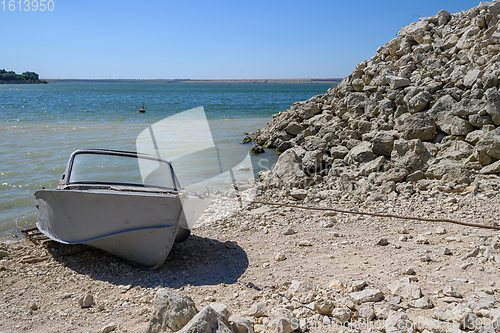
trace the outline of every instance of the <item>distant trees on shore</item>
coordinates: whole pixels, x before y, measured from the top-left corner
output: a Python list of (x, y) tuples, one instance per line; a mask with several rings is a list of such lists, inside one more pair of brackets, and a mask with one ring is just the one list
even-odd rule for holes
[[(0, 69), (0, 81), (23, 81), (40, 82), (39, 77), (39, 74), (32, 72), (27, 71), (21, 74), (17, 74), (13, 71), (7, 71), (4, 69)], [(45, 79), (44, 81), (40, 81), (46, 83)]]

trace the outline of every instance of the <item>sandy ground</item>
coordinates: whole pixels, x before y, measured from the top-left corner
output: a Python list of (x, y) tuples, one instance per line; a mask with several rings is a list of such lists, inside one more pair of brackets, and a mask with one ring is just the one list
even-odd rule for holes
[[(379, 288), (389, 298), (388, 284), (405, 276), (405, 270), (413, 269), (423, 295), (432, 298), (434, 309), (416, 309), (409, 306), (410, 302), (403, 300), (401, 304), (410, 318), (421, 315), (429, 317), (435, 308), (446, 307), (441, 295), (444, 285), (451, 284), (463, 297), (463, 301), (474, 299), (478, 291), (484, 290), (496, 298), (496, 308), (500, 297), (500, 257), (487, 259), (481, 254), (462, 260), (473, 248), (491, 246), (500, 232), (493, 230), (473, 228), (450, 224), (423, 222), (308, 211), (292, 208), (269, 207), (253, 204), (221, 219), (214, 219), (194, 229), (191, 237), (183, 244), (175, 244), (165, 264), (156, 270), (143, 270), (104, 252), (80, 246), (48, 248), (24, 239), (5, 240), (0, 247), (9, 254), (0, 260), (0, 329), (18, 332), (100, 332), (107, 324), (116, 323), (115, 332), (145, 332), (153, 309), (152, 301), (156, 290), (161, 287), (170, 288), (193, 298), (199, 310), (213, 301), (226, 303), (233, 314), (243, 314), (257, 301), (263, 303), (268, 310), (277, 305), (284, 305), (294, 310), (301, 306), (280, 296), (293, 280), (306, 281), (323, 290), (335, 289), (338, 300), (345, 297), (354, 281), (365, 281), (370, 288)], [(477, 223), (496, 223), (499, 204), (496, 198), (454, 195), (423, 201), (411, 198), (393, 201), (359, 204), (336, 202), (333, 207), (419, 216), (442, 217)], [(95, 302), (91, 307), (81, 308), (78, 299), (87, 294), (92, 294)], [(301, 311), (297, 316), (321, 320), (313, 311)], [(382, 237), (389, 241), (385, 246), (375, 245)], [(255, 325), (267, 322), (265, 318), (252, 319)], [(268, 200), (285, 202), (289, 200), (271, 196)], [(452, 253), (445, 255), (444, 247)], [(277, 262), (278, 253), (283, 260)]]

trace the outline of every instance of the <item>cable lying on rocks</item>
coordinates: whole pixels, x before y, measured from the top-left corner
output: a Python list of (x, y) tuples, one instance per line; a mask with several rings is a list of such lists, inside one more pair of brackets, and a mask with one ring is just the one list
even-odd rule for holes
[(276, 206), (295, 208), (308, 210), (325, 211), (330, 211), (339, 213), (352, 214), (373, 216), (380, 217), (394, 218), (410, 220), (414, 220), (430, 222), (444, 222), (457, 224), (472, 227), (482, 228), (487, 229), (500, 230), (500, 226), (495, 226), (480, 224), (463, 222), (449, 219), (439, 219), (418, 217), (406, 216), (391, 214), (379, 213), (361, 212), (357, 211), (345, 210), (335, 208), (317, 207), (311, 207), (295, 205), (262, 201), (253, 200), (251, 201), (241, 200), (244, 202), (255, 204), (271, 205)]

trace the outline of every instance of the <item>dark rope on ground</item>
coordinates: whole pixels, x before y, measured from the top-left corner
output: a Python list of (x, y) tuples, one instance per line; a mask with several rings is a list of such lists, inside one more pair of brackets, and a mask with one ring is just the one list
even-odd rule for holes
[(470, 227), (474, 227), (487, 229), (500, 230), (500, 226), (496, 226), (473, 223), (469, 223), (465, 222), (448, 219), (435, 218), (415, 217), (381, 213), (362, 212), (358, 211), (346, 210), (333, 208), (321, 207), (311, 207), (295, 205), (280, 203), (276, 203), (263, 201), (251, 200), (241, 200), (248, 203), (268, 205), (278, 206), (308, 210), (325, 211), (330, 211), (339, 213), (350, 214), (364, 215), (380, 217), (393, 218), (401, 219), (422, 221), (429, 222), (443, 222), (457, 224)]

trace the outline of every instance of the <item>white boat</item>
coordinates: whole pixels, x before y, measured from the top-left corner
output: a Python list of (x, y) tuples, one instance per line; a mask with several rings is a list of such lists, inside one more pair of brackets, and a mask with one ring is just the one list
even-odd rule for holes
[(85, 244), (98, 248), (145, 267), (152, 268), (160, 266), (168, 256), (174, 241), (183, 241), (189, 236), (190, 230), (186, 218), (195, 220), (208, 203), (192, 198), (189, 202), (181, 189), (173, 169), (169, 162), (156, 156), (132, 152), (96, 149), (76, 150), (71, 156), (61, 180), (56, 189), (43, 189), (35, 193), (37, 212), (37, 226), (42, 233), (58, 242), (68, 244)]

